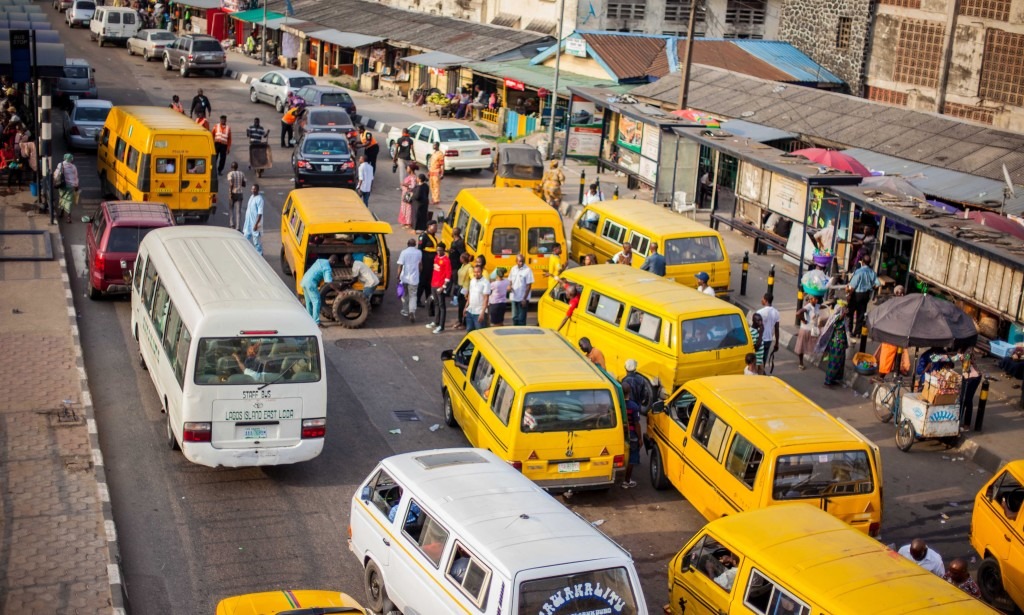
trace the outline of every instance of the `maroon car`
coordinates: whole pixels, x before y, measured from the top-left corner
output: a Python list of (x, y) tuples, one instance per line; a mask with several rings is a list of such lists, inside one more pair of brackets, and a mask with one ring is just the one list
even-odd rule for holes
[(173, 226), (174, 220), (166, 204), (153, 202), (115, 201), (106, 201), (101, 203), (87, 230), (86, 256), (87, 260), (90, 298), (97, 299), (104, 293), (129, 292), (131, 276), (141, 240), (151, 229)]

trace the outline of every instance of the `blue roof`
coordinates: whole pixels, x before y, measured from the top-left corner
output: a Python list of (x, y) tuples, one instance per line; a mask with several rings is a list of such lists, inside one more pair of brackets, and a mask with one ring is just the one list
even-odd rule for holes
[(732, 39), (731, 42), (748, 53), (770, 64), (776, 68), (791, 75), (799, 82), (844, 84), (842, 80), (837, 77), (789, 43), (776, 41), (741, 39)]

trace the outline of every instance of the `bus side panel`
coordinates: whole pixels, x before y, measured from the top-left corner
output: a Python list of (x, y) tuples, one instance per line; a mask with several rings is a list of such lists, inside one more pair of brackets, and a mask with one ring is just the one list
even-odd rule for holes
[[(598, 239), (597, 233), (581, 226), (581, 222), (587, 210), (583, 210), (572, 227), (571, 236), (572, 241), (569, 252), (571, 259), (578, 263), (582, 262), (583, 255), (596, 252), (595, 245)], [(604, 217), (598, 219), (597, 228), (599, 229)]]

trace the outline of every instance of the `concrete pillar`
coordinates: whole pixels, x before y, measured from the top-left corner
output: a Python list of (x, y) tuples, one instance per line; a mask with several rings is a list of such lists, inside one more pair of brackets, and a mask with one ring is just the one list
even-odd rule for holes
[(53, 197), (52, 172), (53, 167), (52, 156), (52, 119), (51, 115), (52, 95), (52, 79), (39, 79), (38, 84), (40, 94), (39, 129), (39, 182), (38, 189), (43, 197), (43, 201), (49, 209), (51, 225), (56, 222), (56, 214)]

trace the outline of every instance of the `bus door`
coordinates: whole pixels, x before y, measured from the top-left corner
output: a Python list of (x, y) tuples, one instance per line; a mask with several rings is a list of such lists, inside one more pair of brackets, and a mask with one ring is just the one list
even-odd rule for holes
[(208, 199), (199, 195), (204, 194), (208, 195), (212, 190), (211, 185), (211, 178), (212, 158), (190, 154), (185, 154), (183, 158), (183, 172), (181, 181), (178, 209), (208, 209)]
[(180, 192), (182, 161), (182, 157), (172, 154), (161, 153), (154, 156), (154, 172), (151, 182), (151, 193), (155, 201), (164, 202), (170, 209), (178, 209), (178, 196)]

